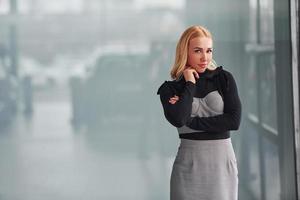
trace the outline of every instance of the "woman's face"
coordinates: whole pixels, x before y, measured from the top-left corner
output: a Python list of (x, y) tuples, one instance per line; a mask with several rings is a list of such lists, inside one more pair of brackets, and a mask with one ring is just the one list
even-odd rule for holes
[(209, 63), (211, 62), (212, 58), (212, 47), (213, 43), (211, 38), (205, 37), (197, 37), (195, 38), (194, 38), (189, 41), (188, 54), (187, 66), (189, 66), (193, 68), (199, 73), (203, 73), (206, 69)]

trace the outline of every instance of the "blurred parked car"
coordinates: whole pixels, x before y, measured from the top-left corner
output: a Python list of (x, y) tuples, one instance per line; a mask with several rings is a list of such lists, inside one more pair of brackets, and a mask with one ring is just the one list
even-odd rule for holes
[(143, 116), (145, 116), (144, 110), (146, 106), (143, 101), (147, 79), (145, 78), (148, 73), (148, 51), (143, 50), (136, 48), (113, 48), (110, 47), (98, 52), (98, 56), (94, 58), (93, 62), (89, 62), (84, 76), (74, 76), (70, 79), (73, 109), (73, 123), (77, 124), (83, 123), (89, 126), (94, 126), (100, 123), (108, 123), (114, 126), (114, 123), (121, 123), (125, 126), (143, 120)]

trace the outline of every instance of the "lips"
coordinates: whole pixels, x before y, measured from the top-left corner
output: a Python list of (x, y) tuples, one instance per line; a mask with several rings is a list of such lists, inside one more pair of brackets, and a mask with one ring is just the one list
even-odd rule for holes
[(208, 64), (206, 63), (202, 63), (197, 65), (200, 67), (204, 67)]

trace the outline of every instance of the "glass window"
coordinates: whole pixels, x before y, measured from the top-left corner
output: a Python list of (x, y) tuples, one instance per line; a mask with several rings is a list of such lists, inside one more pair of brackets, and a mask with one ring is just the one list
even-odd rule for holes
[[(275, 47), (278, 35), (275, 28), (281, 15), (291, 16), (273, 9), (288, 2), (280, 0), (175, 0), (18, 0), (0, 0), (0, 157), (6, 162), (0, 162), (0, 199), (102, 199), (143, 200), (150, 199), (161, 200), (169, 198), (169, 185), (172, 166), (180, 140), (176, 129), (166, 121), (159, 98), (156, 94), (158, 87), (166, 80), (170, 80), (170, 69), (173, 63), (177, 40), (184, 29), (193, 24), (203, 25), (211, 31), (214, 37), (214, 60), (234, 75), (242, 102), (242, 121), (238, 131), (231, 131), (234, 140), (239, 170), (239, 179), (240, 199), (251, 200), (266, 199), (279, 200), (282, 188), (282, 153), (285, 147), (281, 142), (284, 132), (280, 133), (278, 121), (287, 113), (278, 113), (281, 108), (277, 99), (281, 91), (278, 82), (278, 67), (290, 68), (288, 59), (285, 66), (276, 66), (277, 61), (289, 55), (278, 55)], [(16, 13), (8, 14), (12, 2), (16, 3)], [(18, 70), (17, 76), (13, 73), (14, 69)]]
[(267, 139), (263, 139), (263, 151), (265, 155), (264, 166), (265, 164), (265, 170), (264, 168), (266, 175), (265, 175), (266, 199), (269, 200), (280, 200), (280, 183), (279, 154), (279, 147), (268, 140)]
[(274, 60), (275, 62), (274, 54), (270, 54), (272, 55), (265, 55), (260, 57), (259, 60), (259, 64), (260, 80), (261, 104), (261, 118), (262, 124), (271, 128), (275, 131), (271, 131), (277, 134), (277, 110), (276, 89), (276, 78), (275, 65)]

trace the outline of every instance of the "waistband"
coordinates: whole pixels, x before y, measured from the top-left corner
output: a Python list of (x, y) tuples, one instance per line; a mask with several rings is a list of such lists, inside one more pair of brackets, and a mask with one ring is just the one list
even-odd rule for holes
[(222, 146), (232, 146), (231, 138), (226, 138), (228, 139), (212, 140), (197, 140), (181, 139), (180, 142), (180, 147), (197, 147), (201, 148), (210, 147), (214, 147), (214, 148)]
[(196, 140), (217, 140), (230, 138), (230, 132), (228, 131), (224, 132), (199, 132), (185, 133), (181, 133), (179, 134), (179, 138), (183, 139)]

